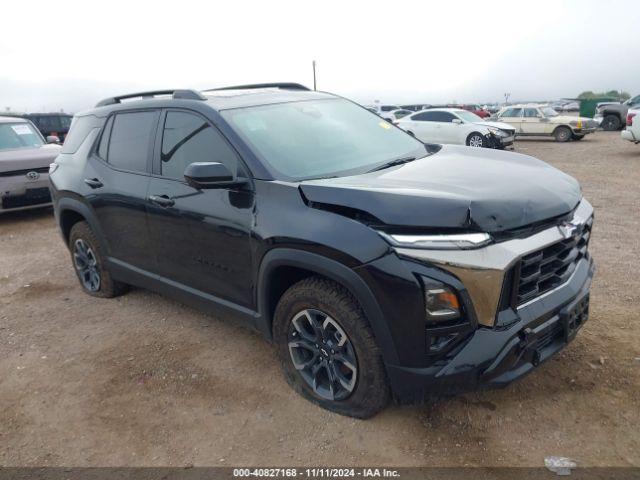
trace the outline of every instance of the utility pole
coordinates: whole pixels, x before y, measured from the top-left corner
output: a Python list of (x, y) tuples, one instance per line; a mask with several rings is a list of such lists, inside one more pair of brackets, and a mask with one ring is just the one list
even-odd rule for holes
[(505, 99), (505, 103), (508, 103), (509, 99), (511, 95), (511, 93), (505, 93), (504, 96)]
[(316, 85), (316, 61), (314, 60), (312, 61), (313, 75), (313, 89), (314, 91), (317, 90)]

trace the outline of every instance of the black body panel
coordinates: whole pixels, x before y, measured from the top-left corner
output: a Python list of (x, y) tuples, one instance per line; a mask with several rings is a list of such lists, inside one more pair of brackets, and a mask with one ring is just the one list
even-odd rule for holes
[(304, 182), (300, 187), (305, 197), (312, 202), (354, 208), (368, 213), (390, 226), (463, 229), (490, 232), (509, 230), (532, 224), (573, 211), (581, 199), (581, 190), (576, 180), (543, 162), (528, 156), (509, 152), (446, 145), (436, 154), (400, 166), (357, 176)]

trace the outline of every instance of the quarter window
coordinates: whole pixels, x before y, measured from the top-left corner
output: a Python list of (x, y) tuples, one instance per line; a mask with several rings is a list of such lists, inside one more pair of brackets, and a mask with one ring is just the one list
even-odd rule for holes
[(98, 149), (98, 156), (103, 159), (107, 160), (109, 138), (111, 127), (113, 123), (113, 117), (110, 117), (105, 126), (102, 135)]
[(197, 162), (218, 162), (227, 166), (232, 173), (237, 172), (238, 160), (235, 153), (219, 132), (200, 116), (184, 112), (169, 111), (166, 117), (163, 134), (161, 162), (161, 174), (165, 177), (176, 179), (183, 179), (185, 169), (189, 164)]
[(152, 140), (152, 136), (157, 118), (157, 111), (147, 111), (143, 112), (120, 113), (114, 117), (108, 150), (108, 163), (117, 168), (139, 172), (147, 172), (147, 161)]

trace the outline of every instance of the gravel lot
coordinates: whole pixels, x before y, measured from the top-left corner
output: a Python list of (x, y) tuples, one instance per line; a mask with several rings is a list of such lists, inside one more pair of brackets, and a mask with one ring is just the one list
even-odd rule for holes
[(640, 264), (640, 147), (621, 140), (618, 132), (599, 132), (579, 142), (559, 144), (549, 140), (517, 141), (516, 150), (545, 160), (578, 178), (597, 213), (591, 250), (599, 267), (593, 287), (590, 321), (568, 348), (524, 379), (503, 390), (475, 393), (417, 406), (392, 406), (370, 421), (357, 421), (324, 411), (293, 394), (281, 376), (273, 348), (255, 333), (221, 319), (213, 318), (149, 292), (137, 290), (117, 299), (101, 300), (84, 295), (77, 284), (67, 252), (59, 236), (50, 210), (0, 216), (0, 466), (247, 465), (542, 466), (546, 455), (570, 456), (581, 466), (640, 466)]

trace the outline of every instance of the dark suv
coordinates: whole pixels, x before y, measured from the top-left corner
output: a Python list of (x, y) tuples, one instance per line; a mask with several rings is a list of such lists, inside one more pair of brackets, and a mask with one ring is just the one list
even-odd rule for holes
[(50, 176), (56, 217), (83, 289), (90, 295), (113, 298), (131, 285), (148, 288), (213, 313), (239, 317), (275, 343), (288, 382), (299, 393), (329, 410), (357, 417), (371, 417), (391, 399), (414, 401), (432, 395), (506, 384), (522, 376), (565, 346), (587, 319), (593, 264), (587, 248), (594, 214), (575, 179), (530, 156), (492, 150), (424, 144), (355, 103), (330, 94), (311, 91), (297, 84), (260, 84), (199, 92), (188, 90), (149, 92), (104, 100), (95, 109), (78, 114)]

